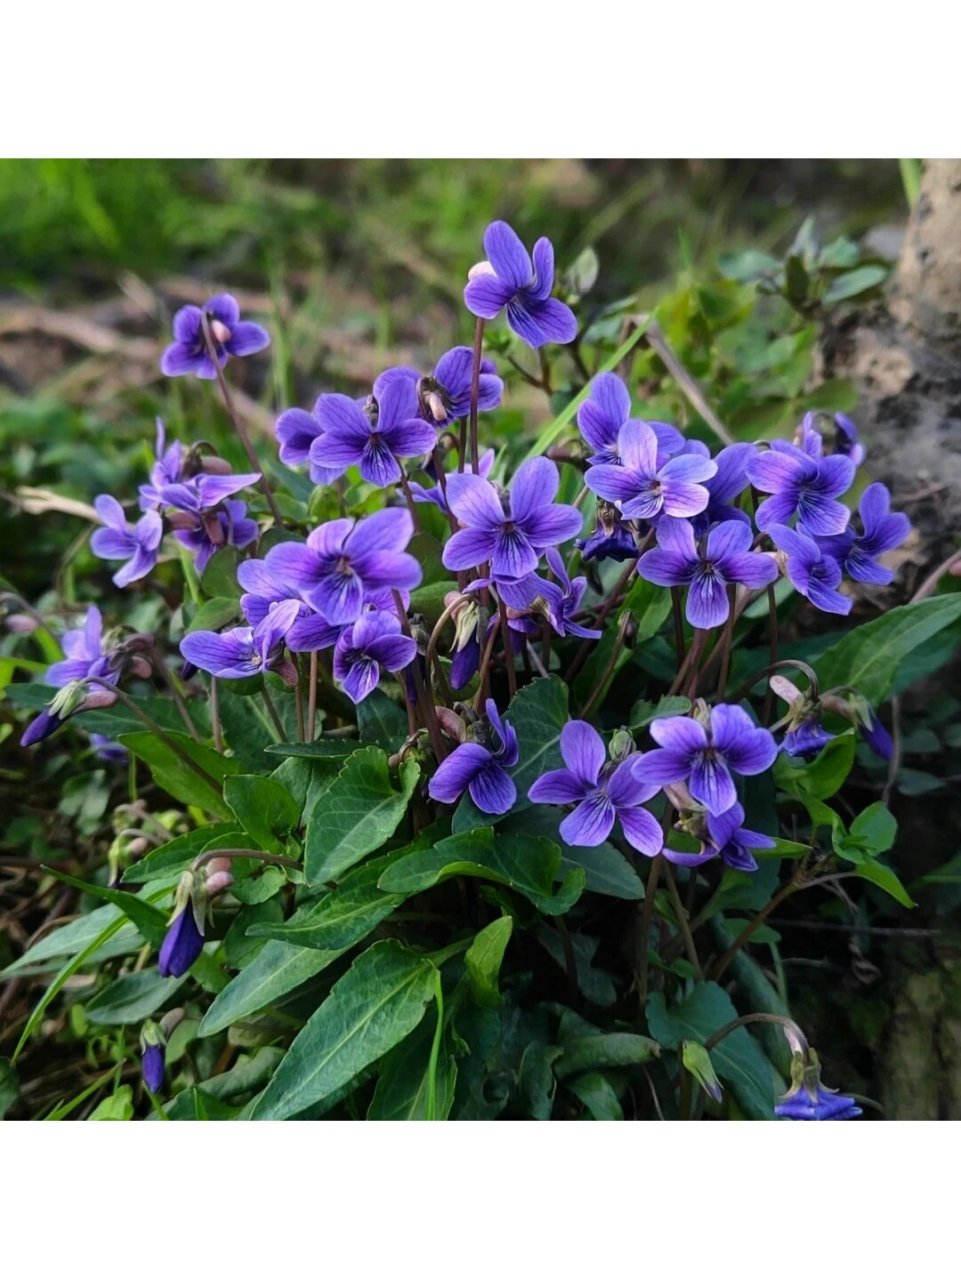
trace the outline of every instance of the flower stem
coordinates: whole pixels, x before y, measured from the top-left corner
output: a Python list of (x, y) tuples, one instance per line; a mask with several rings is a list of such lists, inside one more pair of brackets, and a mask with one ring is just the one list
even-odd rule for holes
[(285, 739), (285, 730), (275, 705), (266, 684), (266, 679), (264, 679), (261, 692), (263, 701), (266, 709), (274, 727), (278, 735), (278, 741), (283, 742)]
[(260, 464), (242, 420), (236, 408), (221, 366), (216, 354), (216, 347), (206, 312), (201, 311), (202, 332), (207, 353), (215, 370), (217, 379), (227, 410), (237, 435), (252, 467), (260, 473), (260, 485), (278, 527), (282, 527), (283, 519), (266, 476)]
[(504, 653), (509, 692), (511, 701), (517, 692), (517, 682), (514, 658), (514, 653), (506, 606), (499, 598), (498, 603), (501, 636)]
[(680, 931), (682, 935), (690, 962), (693, 968), (697, 981), (701, 981), (703, 976), (696, 948), (691, 931), (687, 913), (680, 897), (675, 879), (669, 861), (665, 859), (663, 868), (669, 894), (671, 898)]
[(655, 893), (664, 860), (663, 855), (657, 854), (652, 860), (647, 879), (644, 899), (640, 916), (639, 930), (635, 945), (637, 973), (637, 984), (641, 1011), (645, 1008), (648, 991), (649, 967), (649, 935), (653, 914)]
[(86, 682), (107, 689), (116, 695), (125, 707), (129, 710), (187, 767), (216, 792), (220, 792), (223, 788), (207, 771), (174, 741), (162, 727), (132, 699), (125, 692), (99, 677), (87, 676)]
[(211, 674), (209, 704), (210, 710), (212, 734), (215, 749), (219, 752), (223, 753), (223, 742), (219, 708), (219, 690), (217, 678)]
[(479, 473), (478, 408), (480, 369), (483, 347), (484, 320), (478, 316), (476, 321), (473, 354), (473, 362), (470, 401), (470, 443), (472, 463), (474, 474)]
[(317, 705), (318, 669), (318, 654), (316, 649), (309, 654), (308, 692), (307, 741), (315, 741), (316, 731)]

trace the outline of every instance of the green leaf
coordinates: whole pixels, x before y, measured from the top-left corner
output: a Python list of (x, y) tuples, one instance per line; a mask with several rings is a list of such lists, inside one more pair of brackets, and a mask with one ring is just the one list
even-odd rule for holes
[(130, 924), (119, 909), (112, 906), (104, 906), (63, 925), (38, 941), (15, 961), (0, 972), (0, 979), (6, 979), (24, 972), (56, 968), (56, 960), (83, 952), (104, 933), (108, 927), (116, 926), (102, 944), (104, 951), (97, 950), (97, 959), (102, 961), (135, 950), (142, 945), (142, 935)]
[(689, 698), (677, 695), (665, 695), (656, 703), (645, 701), (637, 702), (632, 709), (629, 722), (630, 729), (638, 729), (644, 727), (659, 718), (669, 716), (686, 715), (692, 706)]
[(335, 879), (369, 853), (379, 848), (393, 835), (404, 816), (419, 775), (419, 767), (413, 760), (402, 763), (399, 770), (401, 790), (395, 791), (390, 780), (386, 754), (381, 748), (370, 746), (354, 753), (327, 788), (318, 794), (307, 821), (305, 844), (305, 872), (308, 885), (319, 885)]
[(280, 854), (285, 850), (287, 836), (300, 824), (300, 808), (285, 788), (274, 779), (253, 774), (238, 774), (224, 779), (224, 799), (247, 833), (263, 852)]
[(573, 881), (579, 869), (573, 870), (555, 899), (552, 891), (560, 866), (560, 848), (551, 841), (537, 837), (496, 835), (489, 826), (446, 838), (430, 848), (417, 850), (393, 859), (379, 881), (381, 890), (410, 896), (457, 875), (477, 877), (509, 886), (526, 896), (543, 912), (555, 914), (571, 905), (566, 899), (579, 883), (583, 887), (583, 872)]
[(656, 1041), (645, 1036), (622, 1032), (605, 1034), (589, 1035), (568, 1040), (563, 1047), (563, 1053), (554, 1066), (554, 1074), (560, 1081), (572, 1075), (601, 1068), (629, 1067), (648, 1063), (658, 1056), (660, 1048)]
[(333, 760), (345, 760), (360, 748), (360, 743), (351, 739), (321, 739), (309, 742), (272, 743), (264, 749), (270, 754), (288, 757), (300, 757), (310, 759)]
[(186, 975), (179, 978), (161, 978), (155, 968), (123, 975), (99, 992), (84, 1008), (90, 1021), (96, 1024), (117, 1026), (141, 1022), (155, 1013), (186, 982)]
[(411, 1033), (420, 1022), (434, 994), (434, 967), (430, 960), (409, 951), (396, 942), (387, 940), (372, 947), (357, 959), (294, 1040), (282, 1063), (251, 1112), (251, 1119), (287, 1119), (320, 1102), (353, 1079)]
[(385, 857), (367, 862), (350, 873), (337, 888), (322, 897), (319, 901), (301, 909), (288, 922), (257, 924), (248, 931), (249, 937), (271, 937), (303, 947), (330, 950), (345, 949), (364, 938), (404, 900), (404, 895), (386, 893), (378, 888), (377, 881), (389, 864), (389, 859)]
[[(227, 1103), (263, 1088), (283, 1057), (283, 1050), (274, 1046), (264, 1046), (250, 1054), (241, 1055), (231, 1069), (201, 1082), (200, 1090), (187, 1090), (177, 1095), (165, 1109), (169, 1120), (193, 1120), (218, 1118), (215, 1114), (217, 1103)], [(196, 1106), (200, 1100), (201, 1110)], [(222, 1118), (232, 1118), (229, 1114)]]
[(601, 1073), (592, 1071), (566, 1082), (566, 1087), (581, 1101), (595, 1121), (623, 1121), (624, 1115), (616, 1090), (608, 1078)]
[(644, 898), (644, 886), (638, 875), (621, 853), (611, 845), (605, 844), (592, 847), (577, 847), (561, 844), (562, 867), (567, 868), (577, 867), (583, 869), (586, 878), (585, 887), (589, 891), (624, 900), (636, 901)]
[[(435, 1028), (428, 1017), (383, 1059), (373, 1097), (367, 1113), (367, 1120), (415, 1121), (428, 1119), (428, 1105), (431, 1050)], [(435, 1117), (440, 1120), (448, 1118), (453, 1105), (457, 1076), (457, 1065), (446, 1035), (438, 1058), (435, 1080)]]
[(405, 740), (408, 732), (406, 714), (400, 705), (389, 697), (383, 690), (378, 688), (374, 690), (356, 706), (357, 723), (361, 741), (377, 745), (390, 753), (398, 750)]
[(238, 597), (217, 597), (207, 600), (197, 611), (193, 617), (187, 629), (188, 633), (203, 630), (218, 631), (228, 623), (238, 617), (240, 610)]
[(116, 906), (131, 921), (146, 940), (158, 948), (162, 942), (167, 928), (167, 918), (164, 912), (132, 893), (89, 883), (52, 868), (45, 868), (50, 874), (84, 893)]
[(225, 546), (216, 552), (209, 561), (201, 577), (201, 586), (204, 593), (209, 599), (239, 597), (240, 591), (237, 580), (237, 568), (243, 554), (234, 546)]
[(872, 883), (887, 893), (903, 906), (909, 908), (917, 905), (910, 896), (893, 870), (885, 865), (875, 860), (867, 860), (857, 865), (855, 871), (858, 876)]
[(920, 645), (961, 617), (961, 592), (931, 598), (892, 609), (879, 617), (846, 633), (843, 638), (820, 655), (813, 664), (823, 688), (850, 684), (876, 706), (890, 695), (900, 666)]
[(488, 925), (476, 935), (464, 958), (473, 997), (477, 1003), (493, 1007), (500, 1003), (501, 998), (498, 985), (498, 977), (503, 959), (513, 928), (513, 919), (509, 916), (503, 916)]
[(213, 1035), (259, 1012), (300, 986), (334, 962), (343, 953), (337, 950), (321, 951), (294, 946), (277, 941), (269, 941), (250, 963), (219, 992), (200, 1023), (198, 1037)]
[(777, 785), (795, 796), (809, 796), (820, 801), (831, 797), (839, 790), (847, 778), (853, 765), (857, 744), (853, 731), (848, 731), (835, 737), (824, 746), (813, 761), (799, 765), (783, 753), (779, 755), (775, 764), (774, 775)]
[(89, 1121), (129, 1121), (133, 1119), (134, 1109), (132, 1098), (132, 1087), (128, 1085), (123, 1085), (113, 1094), (101, 1101), (88, 1118)]
[(897, 820), (882, 802), (875, 802), (869, 806), (852, 821), (847, 837), (841, 841), (842, 848), (852, 846), (858, 851), (872, 856), (888, 851), (893, 847), (897, 834)]
[(824, 299), (825, 304), (832, 305), (870, 290), (883, 283), (888, 274), (888, 269), (880, 265), (865, 265), (836, 277), (825, 292)]
[(7, 1112), (19, 1096), (19, 1084), (16, 1072), (11, 1062), (5, 1058), (0, 1058), (0, 1120), (4, 1119)]
[(222, 795), (222, 785), (225, 775), (243, 772), (241, 763), (195, 741), (185, 734), (169, 731), (167, 736), (198, 768), (189, 767), (166, 741), (149, 732), (125, 733), (118, 739), (129, 751), (150, 766), (155, 783), (183, 804), (194, 805), (223, 819), (233, 816)]
[[(685, 1000), (668, 1010), (663, 993), (657, 992), (650, 996), (646, 1007), (649, 1031), (664, 1048), (678, 1050), (685, 1039), (702, 1044), (739, 1015), (726, 992), (714, 982), (698, 984)], [(771, 1065), (758, 1044), (744, 1027), (739, 1027), (722, 1039), (711, 1051), (712, 1061), (719, 1076), (728, 1084), (742, 1109), (750, 1119), (772, 1119), (775, 1094), (780, 1091), (779, 1083)]]
[(180, 873), (215, 840), (222, 836), (239, 833), (234, 823), (218, 823), (201, 827), (180, 836), (153, 850), (138, 862), (126, 869), (121, 880), (125, 884), (143, 884), (159, 878), (167, 879)]

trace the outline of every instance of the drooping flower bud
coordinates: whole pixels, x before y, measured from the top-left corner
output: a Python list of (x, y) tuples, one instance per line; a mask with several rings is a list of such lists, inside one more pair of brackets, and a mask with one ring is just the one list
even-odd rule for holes
[(161, 976), (180, 977), (188, 971), (200, 954), (204, 941), (205, 887), (205, 877), (188, 870), (183, 873), (177, 889), (174, 908), (158, 957), (158, 970)]

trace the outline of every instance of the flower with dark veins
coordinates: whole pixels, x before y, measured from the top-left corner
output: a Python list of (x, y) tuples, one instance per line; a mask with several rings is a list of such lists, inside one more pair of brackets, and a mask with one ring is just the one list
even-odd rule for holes
[(653, 721), (649, 731), (660, 747), (642, 755), (639, 760), (639, 776), (659, 786), (686, 780), (693, 798), (715, 816), (725, 813), (737, 803), (737, 795), (731, 771), (746, 775), (762, 774), (773, 764), (778, 749), (770, 732), (756, 725), (740, 706), (721, 704), (710, 708), (699, 702), (694, 716), (663, 717)]
[(421, 583), (422, 570), (418, 561), (404, 550), (413, 535), (413, 522), (409, 512), (399, 508), (387, 508), (362, 519), (344, 518), (327, 522), (310, 532), (305, 545), (291, 542), (278, 544), (268, 551), (265, 561), (269, 574), (289, 585), (330, 623), (338, 626), (354, 622), (360, 615), (366, 599), (379, 590), (411, 590)]
[(691, 525), (686, 520), (664, 520), (659, 523), (657, 530), (658, 546), (640, 557), (637, 567), (638, 576), (661, 586), (689, 587), (685, 615), (694, 628), (708, 629), (722, 625), (729, 618), (730, 608), (727, 588), (729, 584), (741, 584), (751, 589), (763, 588), (778, 578), (778, 566), (771, 555), (751, 551), (752, 531), (749, 524), (734, 520), (715, 525), (698, 545)]
[(850, 514), (846, 506), (837, 499), (851, 487), (856, 469), (851, 459), (837, 454), (819, 458), (785, 441), (774, 440), (768, 450), (756, 454), (747, 464), (747, 474), (754, 487), (771, 495), (758, 506), (756, 514), (757, 528), (767, 531), (776, 525), (785, 525), (797, 515), (799, 532), (808, 535), (829, 536), (843, 532), (849, 522)]
[(463, 528), (451, 536), (444, 548), (442, 559), (445, 567), (456, 571), (476, 568), (489, 561), (493, 580), (516, 581), (534, 573), (545, 547), (566, 541), (580, 531), (583, 518), (574, 506), (553, 503), (559, 484), (557, 465), (545, 458), (533, 458), (524, 463), (515, 474), (506, 494), (502, 496), (491, 482), (469, 474), (452, 474), (447, 481), (448, 504)]
[(893, 570), (877, 562), (881, 555), (900, 546), (909, 535), (911, 527), (908, 517), (904, 513), (890, 511), (890, 492), (883, 483), (873, 483), (864, 490), (859, 503), (862, 533), (855, 533), (850, 524), (844, 532), (829, 538), (818, 539), (819, 548), (838, 562), (843, 572), (856, 581), (885, 585), (890, 584), (894, 578)]
[(382, 668), (395, 674), (407, 667), (417, 655), (417, 646), (412, 638), (402, 633), (400, 621), (395, 613), (375, 609), (364, 611), (354, 623), (344, 628), (336, 644), (333, 659), (333, 673), (355, 705), (360, 702), (379, 685)]
[(222, 633), (203, 631), (190, 632), (181, 642), (180, 650), (185, 659), (199, 669), (219, 678), (230, 679), (243, 679), (262, 674), (278, 666), (282, 660), (285, 637), (297, 618), (300, 606), (298, 600), (287, 600), (273, 606), (257, 626), (234, 628)]
[(415, 385), (406, 377), (381, 381), (378, 394), (363, 408), (348, 396), (334, 393), (323, 395), (317, 401), (315, 412), (322, 431), (311, 444), (309, 454), (311, 464), (334, 476), (342, 475), (351, 465), (357, 465), (364, 480), (381, 487), (398, 482), (403, 474), (398, 458), (422, 457), (432, 451), (436, 442), (436, 428), (419, 417)]
[(133, 525), (128, 523), (120, 503), (110, 495), (100, 495), (93, 504), (104, 526), (92, 534), (90, 546), (95, 555), (105, 560), (122, 560), (126, 562), (113, 576), (113, 583), (121, 588), (148, 575), (156, 564), (163, 535), (163, 522), (157, 511), (148, 511)]
[(710, 495), (702, 483), (716, 473), (716, 464), (701, 453), (688, 453), (675, 456), (662, 464), (658, 459), (658, 436), (649, 424), (631, 419), (619, 429), (617, 447), (621, 465), (605, 464), (589, 467), (584, 482), (593, 493), (618, 504), (624, 518), (652, 520), (662, 515), (686, 518), (698, 514), (707, 507)]
[(516, 233), (505, 221), (495, 221), (485, 231), (484, 248), (488, 258), (471, 269), (463, 297), (467, 308), (475, 316), (488, 320), (493, 319), (506, 307), (508, 326), (530, 346), (536, 349), (547, 343), (568, 344), (577, 336), (577, 321), (571, 309), (551, 295), (554, 277), (554, 251), (550, 241), (542, 236), (533, 248), (533, 261)]
[[(431, 798), (446, 804), (454, 804), (466, 790), (476, 807), (485, 813), (504, 814), (512, 807), (516, 799), (516, 786), (507, 771), (518, 763), (519, 751), (515, 730), (500, 717), (494, 699), (487, 699), (485, 706), (490, 731), (485, 745), (478, 741), (462, 743), (441, 763), (429, 783), (428, 792)], [(472, 726), (475, 732), (481, 726)]]
[(780, 551), (784, 554), (785, 570), (790, 581), (797, 591), (822, 611), (842, 615), (848, 614), (852, 607), (852, 600), (837, 590), (842, 578), (841, 567), (831, 555), (823, 554), (816, 540), (784, 525), (770, 525), (766, 531)]
[(640, 771), (641, 755), (630, 755), (619, 762), (608, 760), (601, 737), (586, 721), (575, 720), (567, 723), (561, 731), (560, 749), (566, 768), (549, 771), (536, 780), (529, 790), (528, 797), (532, 802), (576, 806), (558, 827), (561, 837), (572, 846), (591, 847), (599, 845), (609, 837), (616, 821), (620, 822), (625, 838), (632, 847), (651, 858), (661, 851), (663, 840), (660, 824), (643, 805), (657, 793), (660, 784), (645, 781)]
[(222, 368), (231, 356), (242, 357), (261, 351), (269, 345), (270, 339), (267, 331), (255, 323), (241, 321), (238, 301), (231, 294), (219, 294), (209, 299), (202, 308), (194, 305), (185, 306), (176, 312), (173, 319), (173, 343), (164, 350), (160, 370), (167, 376), (194, 375), (203, 379), (216, 378), (216, 369), (208, 353), (203, 334), (203, 319), (206, 314), (218, 366)]

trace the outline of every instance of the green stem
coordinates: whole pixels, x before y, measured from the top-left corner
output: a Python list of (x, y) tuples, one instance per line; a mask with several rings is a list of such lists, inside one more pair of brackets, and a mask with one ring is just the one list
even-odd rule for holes
[(443, 1033), (444, 1019), (444, 1004), (442, 980), (440, 969), (435, 969), (434, 994), (437, 1010), (437, 1019), (428, 1066), (428, 1081), (426, 1111), (426, 1120), (433, 1121), (437, 1119), (436, 1102), (436, 1086), (437, 1070)]

